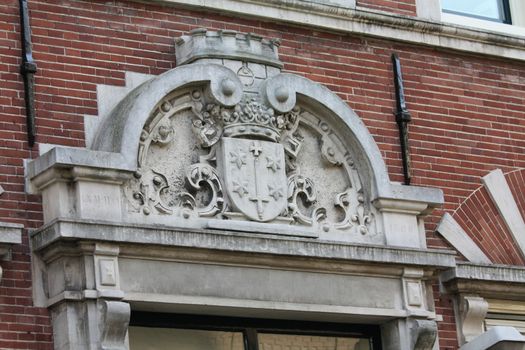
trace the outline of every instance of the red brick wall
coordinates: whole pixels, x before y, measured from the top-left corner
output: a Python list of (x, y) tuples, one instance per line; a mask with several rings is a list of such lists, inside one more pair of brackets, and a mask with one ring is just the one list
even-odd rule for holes
[(471, 194), (468, 198), (457, 210), (453, 216), (460, 225), (493, 263), (504, 264), (525, 265), (525, 261), (512, 237), (485, 187), (483, 186)]
[[(20, 41), (18, 1), (5, 1), (0, 4), (0, 184), (6, 192), (0, 195), (0, 221), (4, 221), (24, 224), (28, 228), (38, 227), (41, 223), (41, 206), (39, 196), (25, 195), (23, 183), (23, 159), (34, 157), (37, 152), (28, 150), (25, 133), (25, 117), (23, 113), (23, 85), (19, 74), (20, 58)], [(27, 234), (24, 230), (23, 245), (14, 248), (11, 262), (2, 262), (3, 275), (0, 286), (0, 349), (52, 349), (51, 336), (52, 330), (46, 309), (32, 307), (30, 255)]]
[[(35, 58), (39, 68), (36, 76), (37, 142), (84, 146), (83, 114), (97, 114), (96, 84), (124, 85), (124, 71), (158, 74), (174, 67), (174, 38), (198, 27), (239, 30), (283, 39), (280, 53), (286, 69), (326, 85), (354, 108), (376, 139), (387, 164), (392, 181), (403, 181), (397, 128), (393, 117), (394, 101), (390, 54), (397, 51), (401, 60), (405, 81), (408, 106), (413, 116), (410, 131), (414, 173), (413, 185), (435, 186), (445, 190), (446, 211), (453, 212), (480, 184), (480, 177), (498, 166), (506, 172), (525, 167), (525, 63), (472, 56), (353, 35), (336, 34), (253, 20), (243, 20), (215, 14), (130, 2), (55, 0), (31, 0), (30, 4)], [(23, 87), (19, 74), (20, 54), (18, 0), (4, 0), (0, 7), (0, 183), (6, 191), (0, 198), (0, 221), (20, 222), (28, 228), (39, 227), (42, 219), (40, 197), (24, 194), (22, 158), (36, 158), (36, 150), (27, 149), (23, 103)], [(31, 306), (29, 250), (26, 235), (23, 246), (15, 249), (13, 262), (2, 265), (5, 273), (0, 286), (0, 348), (19, 349), (50, 349), (51, 328), (46, 311)], [(456, 339), (452, 310), (449, 299), (439, 297), (435, 289), (438, 312), (444, 315), (444, 322), (440, 324), (440, 339), (443, 349), (455, 349)], [(369, 0), (357, 2), (361, 6), (408, 14), (415, 14), (414, 1), (390, 1)], [(427, 221), (429, 247), (449, 247), (433, 230), (444, 210), (437, 210)]]
[(510, 188), (519, 210), (522, 214), (523, 217), (525, 217), (525, 170), (521, 169), (519, 170), (513, 171), (506, 174), (505, 173), (505, 177)]
[(391, 13), (412, 16), (416, 16), (416, 7), (415, 0), (357, 0), (356, 5), (362, 8), (366, 8), (383, 11)]

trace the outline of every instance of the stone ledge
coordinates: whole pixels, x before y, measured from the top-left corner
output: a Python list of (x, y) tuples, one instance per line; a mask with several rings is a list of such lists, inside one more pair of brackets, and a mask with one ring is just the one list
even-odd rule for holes
[(440, 279), (446, 292), (450, 294), (455, 294), (457, 293), (479, 295), (485, 298), (498, 298), (518, 300), (525, 300), (525, 267), (521, 266), (495, 265), (489, 265), (458, 262), (456, 267), (441, 273)]
[(485, 264), (459, 263), (459, 261), (455, 269), (446, 271), (442, 275), (442, 281), (447, 282), (453, 279), (463, 279), (493, 282), (500, 282), (521, 283), (525, 284), (525, 267), (516, 266)]
[(325, 259), (349, 260), (367, 263), (376, 263), (428, 267), (441, 270), (455, 266), (455, 253), (447, 250), (417, 249), (370, 245), (362, 245), (298, 238), (258, 234), (253, 234), (215, 230), (196, 230), (182, 229), (160, 225), (140, 225), (82, 220), (58, 219), (31, 233), (32, 246), (35, 251), (40, 251), (50, 244), (63, 240), (80, 240), (153, 245), (168, 247), (175, 247), (196, 248), (227, 251), (246, 253), (254, 253)]
[(396, 15), (386, 12), (360, 8), (346, 8), (332, 4), (322, 4), (315, 2), (300, 0), (266, 0), (263, 5), (260, 1), (252, 0), (225, 0), (214, 2), (202, 0), (156, 0), (157, 3), (174, 5), (192, 9), (203, 9), (223, 12), (239, 16), (252, 17), (310, 27), (353, 33), (428, 46), (520, 60), (525, 60), (525, 38), (500, 34), (480, 29), (471, 29), (466, 27), (425, 20), (408, 16)]
[(27, 163), (27, 175), (30, 180), (36, 176), (51, 168), (62, 167), (69, 168), (76, 166), (132, 171), (136, 169), (130, 169), (124, 162), (123, 158), (120, 154), (111, 152), (95, 151), (82, 148), (62, 147), (53, 148), (39, 157)]

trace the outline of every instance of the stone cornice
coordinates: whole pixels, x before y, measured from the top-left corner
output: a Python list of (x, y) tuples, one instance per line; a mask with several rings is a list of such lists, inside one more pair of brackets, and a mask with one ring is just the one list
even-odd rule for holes
[(462, 294), (479, 295), (485, 298), (497, 298), (519, 300), (525, 300), (525, 267), (521, 266), (491, 265), (467, 263), (458, 263), (454, 269), (447, 270), (441, 274), (440, 279), (447, 293), (456, 294)]
[(495, 33), (488, 31), (472, 29), (455, 25), (429, 21), (407, 16), (395, 15), (381, 11), (359, 8), (354, 9), (302, 0), (267, 0), (263, 1), (247, 0), (226, 0), (218, 1), (194, 0), (156, 0), (157, 3), (168, 4), (193, 9), (204, 9), (239, 15), (312, 27), (358, 34), (422, 45), (465, 52), (494, 56), (525, 61), (525, 38)]
[(355, 244), (276, 236), (261, 234), (253, 234), (234, 232), (229, 232), (222, 230), (197, 230), (183, 229), (159, 225), (149, 225), (127, 224), (86, 220), (57, 219), (31, 233), (32, 246), (35, 251), (40, 251), (53, 244), (61, 241), (110, 242), (126, 244), (141, 244), (166, 248), (171, 247), (194, 248), (256, 254), (288, 256), (334, 260), (348, 260), (363, 263), (428, 267), (432, 270), (441, 270), (455, 266), (455, 256), (452, 251), (444, 250), (402, 248), (385, 246)]
[(464, 263), (458, 263), (457, 267), (453, 270), (449, 270), (442, 275), (442, 281), (445, 282), (455, 279), (476, 280), (480, 281), (495, 282), (520, 283), (525, 284), (525, 267), (519, 266), (496, 265)]

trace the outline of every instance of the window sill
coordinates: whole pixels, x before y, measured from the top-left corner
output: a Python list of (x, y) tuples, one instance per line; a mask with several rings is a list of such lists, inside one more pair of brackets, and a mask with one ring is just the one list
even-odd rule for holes
[(411, 43), (420, 45), (450, 49), (466, 52), (511, 59), (525, 61), (525, 33), (512, 33), (508, 30), (499, 32), (489, 29), (466, 27), (464, 17), (459, 21), (455, 22), (440, 20), (440, 10), (439, 3), (434, 0), (416, 0), (418, 8), (418, 18), (391, 14), (381, 11), (352, 7), (356, 0), (266, 0), (262, 2), (258, 0), (224, 0), (218, 1), (194, 0), (155, 0), (156, 3), (200, 10), (204, 9), (236, 16), (250, 17), (326, 30), (343, 32)]
[(457, 25), (465, 27), (469, 27), (469, 29), (488, 31), (504, 35), (525, 37), (525, 27), (518, 26), (500, 23), (464, 16), (446, 13), (441, 13), (441, 21), (445, 24), (450, 24)]

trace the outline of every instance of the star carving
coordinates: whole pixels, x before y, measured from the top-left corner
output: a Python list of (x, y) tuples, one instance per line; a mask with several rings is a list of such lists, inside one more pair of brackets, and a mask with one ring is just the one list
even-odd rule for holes
[(274, 172), (277, 172), (277, 170), (281, 169), (280, 161), (278, 159), (277, 161), (272, 158), (273, 157), (266, 157), (267, 163), (266, 167)]
[(237, 152), (230, 152), (230, 162), (236, 164), (239, 170), (240, 169), (243, 167), (241, 166), (246, 164), (246, 153), (239, 149)]
[(284, 196), (282, 187), (276, 187), (278, 186), (268, 184), (269, 195), (274, 198), (275, 202), (276, 201), (280, 200), (278, 199)]
[(234, 181), (236, 180), (232, 181), (233, 188), (232, 191), (239, 194), (240, 197), (244, 197), (245, 195), (249, 193), (247, 189), (248, 185), (248, 182), (246, 182)]

